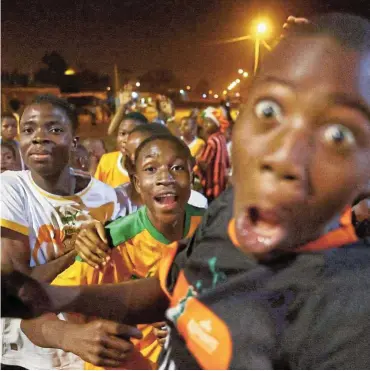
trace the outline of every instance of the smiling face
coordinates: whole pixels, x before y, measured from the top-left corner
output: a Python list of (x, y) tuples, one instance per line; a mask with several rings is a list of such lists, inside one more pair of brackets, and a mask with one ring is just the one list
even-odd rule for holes
[(293, 248), (315, 239), (322, 235), (330, 221), (341, 213), (346, 205), (350, 205), (359, 194), (364, 193), (370, 182), (370, 89), (362, 89), (370, 86), (370, 77), (362, 63), (370, 54), (360, 56), (357, 52), (340, 46), (335, 40), (327, 37), (307, 37), (296, 37), (277, 47), (263, 67), (249, 94), (248, 101), (233, 130), (233, 146), (235, 198), (234, 209), (236, 235), (243, 251), (261, 256), (273, 250)]
[(160, 220), (164, 223), (172, 223), (184, 215), (185, 207), (190, 196), (191, 178), (191, 168), (190, 159), (185, 153), (184, 149), (172, 141), (158, 139), (148, 143), (141, 151), (136, 161), (136, 167), (135, 186), (148, 210), (148, 215), (151, 220)]
[(2, 119), (1, 126), (1, 135), (5, 141), (13, 140), (17, 135), (17, 122), (15, 118), (9, 117), (5, 117)]
[(72, 124), (66, 113), (63, 109), (48, 103), (32, 104), (25, 109), (20, 122), (20, 146), (23, 158), (27, 166), (31, 171), (43, 177), (56, 175), (62, 172), (69, 163), (73, 140)]
[(130, 133), (139, 123), (131, 119), (126, 119), (121, 122), (121, 123), (118, 130), (117, 141), (117, 145), (119, 152), (120, 150), (123, 155), (125, 155), (126, 145), (128, 137)]

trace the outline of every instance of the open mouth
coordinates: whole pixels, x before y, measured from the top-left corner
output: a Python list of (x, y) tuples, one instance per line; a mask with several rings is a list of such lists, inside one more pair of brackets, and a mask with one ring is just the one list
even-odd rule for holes
[(254, 206), (246, 208), (245, 212), (236, 219), (236, 230), (238, 241), (245, 250), (256, 253), (263, 253), (275, 249), (285, 237), (286, 231), (281, 223), (281, 219), (278, 213), (272, 209), (264, 209)]
[(154, 196), (154, 198), (155, 202), (164, 207), (172, 207), (176, 205), (178, 200), (178, 196), (176, 194), (172, 193), (165, 193), (160, 195)]

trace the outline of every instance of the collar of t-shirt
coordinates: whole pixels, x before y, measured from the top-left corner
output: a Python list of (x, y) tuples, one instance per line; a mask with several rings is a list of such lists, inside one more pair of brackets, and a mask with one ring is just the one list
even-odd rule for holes
[[(302, 246), (295, 249), (295, 252), (310, 252), (319, 251), (342, 246), (348, 244), (356, 242), (358, 238), (352, 223), (352, 211), (351, 207), (347, 207), (340, 218), (340, 222), (338, 228), (327, 233), (316, 240), (312, 241), (307, 244)], [(235, 246), (239, 247), (240, 245), (236, 237), (235, 228), (235, 219), (233, 218), (229, 223), (228, 229), (228, 233), (229, 237)]]

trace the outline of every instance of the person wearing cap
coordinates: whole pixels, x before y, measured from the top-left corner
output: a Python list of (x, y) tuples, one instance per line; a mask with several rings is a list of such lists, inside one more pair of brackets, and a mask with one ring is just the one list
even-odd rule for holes
[(197, 160), (196, 174), (200, 177), (203, 188), (204, 194), (207, 198), (209, 203), (211, 202), (223, 192), (227, 185), (227, 176), (230, 165), (226, 142), (226, 139), (223, 133), (229, 125), (229, 123), (222, 110), (213, 107), (209, 107), (202, 112), (202, 124), (207, 143), (202, 154)]

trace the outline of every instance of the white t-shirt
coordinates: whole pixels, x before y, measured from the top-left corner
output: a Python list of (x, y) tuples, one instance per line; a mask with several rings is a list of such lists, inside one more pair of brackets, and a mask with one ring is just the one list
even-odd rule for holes
[[(72, 241), (78, 229), (84, 224), (94, 219), (104, 222), (116, 218), (119, 210), (116, 193), (113, 188), (93, 178), (85, 189), (71, 196), (60, 196), (47, 193), (36, 185), (32, 179), (30, 171), (6, 171), (0, 175), (1, 189), (1, 226), (16, 231), (29, 237), (31, 261), (30, 266), (40, 265), (59, 257)], [(40, 348), (29, 341), (20, 328), (20, 319), (2, 319), (2, 363), (9, 365), (15, 365), (30, 369), (83, 369), (83, 361), (76, 355), (55, 349)], [(59, 318), (64, 319), (62, 313)]]
[[(139, 206), (133, 203), (128, 194), (128, 188), (131, 183), (127, 182), (115, 188), (117, 194), (117, 198), (120, 205), (120, 210), (118, 214), (120, 217), (128, 215), (137, 211)], [(197, 191), (191, 190), (190, 199), (189, 197), (188, 203), (193, 206), (200, 208), (208, 208), (208, 201), (206, 197)]]

